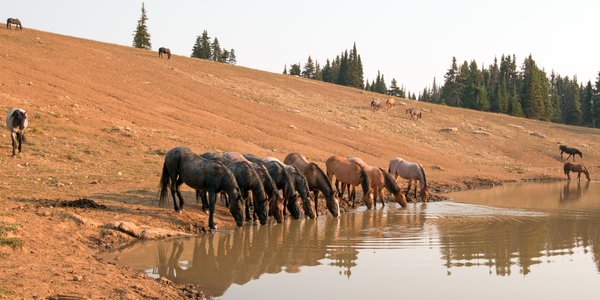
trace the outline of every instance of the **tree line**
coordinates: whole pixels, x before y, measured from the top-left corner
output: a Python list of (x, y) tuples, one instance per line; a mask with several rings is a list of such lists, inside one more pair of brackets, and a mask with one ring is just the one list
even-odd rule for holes
[[(207, 31), (205, 29), (201, 35), (197, 36), (195, 43), (192, 49), (191, 57), (215, 61), (232, 64), (236, 64), (237, 60), (234, 48), (229, 50), (221, 47), (217, 37), (216, 37), (211, 41)], [(150, 50), (152, 49), (150, 35), (146, 23), (148, 19), (145, 8), (144, 3), (142, 3), (141, 12), (141, 16), (137, 24), (134, 35), (132, 47)]]
[(544, 70), (539, 68), (531, 55), (526, 58), (518, 69), (515, 55), (502, 55), (499, 62), (496, 57), (492, 65), (480, 68), (474, 60), (469, 62), (465, 60), (459, 68), (455, 56), (445, 75), (443, 85), (439, 86), (434, 78), (431, 88), (427, 87), (419, 94), (418, 100), (484, 111), (510, 114), (511, 115), (553, 122), (594, 127), (600, 127), (600, 74), (594, 86), (590, 80), (585, 86), (577, 81), (577, 77), (562, 76), (552, 71), (549, 77)]
[(384, 79), (384, 75), (379, 72), (375, 80), (370, 81), (364, 79), (363, 65), (361, 57), (357, 50), (356, 43), (354, 43), (353, 47), (350, 51), (346, 50), (343, 51), (333, 59), (326, 59), (325, 65), (321, 66), (318, 61), (314, 60), (310, 54), (304, 66), (299, 63), (295, 64), (291, 64), (289, 70), (285, 64), (283, 74), (290, 75), (301, 76), (307, 78), (371, 91), (384, 94), (388, 94), (402, 97), (406, 96), (404, 88), (399, 87), (395, 79), (392, 80), (390, 89), (388, 89)]

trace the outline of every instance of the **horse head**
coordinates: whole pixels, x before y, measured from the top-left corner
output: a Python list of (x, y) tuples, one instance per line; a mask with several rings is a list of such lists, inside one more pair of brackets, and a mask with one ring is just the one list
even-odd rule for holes
[(420, 194), (420, 196), (423, 202), (428, 202), (428, 188), (423, 188), (425, 189), (421, 189)]
[(238, 187), (236, 187), (230, 191), (229, 196), (231, 200), (230, 208), (230, 212), (234, 218), (236, 223), (239, 228), (243, 225), (243, 217), (242, 210), (239, 204), (242, 200), (242, 196)]
[(365, 194), (363, 194), (363, 196), (362, 200), (365, 205), (367, 208), (368, 209), (372, 209), (374, 205), (374, 202), (373, 189), (370, 188), (368, 192)]
[(270, 212), (278, 223), (282, 223), (283, 222), (283, 218), (284, 210), (285, 208), (280, 196), (279, 193), (276, 192), (277, 197), (276, 195), (275, 200), (270, 203)]

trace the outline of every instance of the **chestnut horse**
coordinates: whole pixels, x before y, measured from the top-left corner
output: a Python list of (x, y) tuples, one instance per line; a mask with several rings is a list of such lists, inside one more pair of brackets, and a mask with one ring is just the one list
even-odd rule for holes
[(398, 176), (408, 180), (408, 186), (406, 194), (407, 198), (410, 191), (411, 185), (414, 180), (415, 183), (415, 199), (417, 196), (417, 188), (416, 181), (419, 181), (420, 185), (420, 195), (423, 202), (426, 202), (428, 197), (428, 190), (426, 176), (424, 170), (420, 164), (406, 161), (401, 158), (395, 158), (389, 161), (389, 165), (388, 172), (394, 176), (394, 180), (398, 178)]
[(355, 187), (361, 185), (363, 192), (363, 196), (362, 200), (369, 209), (373, 206), (373, 199), (370, 194), (371, 194), (369, 176), (361, 166), (346, 159), (345, 157), (336, 155), (329, 157), (326, 161), (327, 178), (331, 181), (335, 175), (336, 181), (336, 188), (340, 197), (342, 195), (338, 184), (340, 183), (349, 185), (348, 190), (350, 194), (348, 200), (352, 202), (352, 206), (355, 207)]
[(338, 199), (335, 198), (335, 193), (329, 179), (325, 173), (317, 164), (308, 161), (304, 155), (297, 153), (290, 153), (285, 157), (284, 162), (285, 164), (294, 166), (303, 174), (307, 181), (310, 190), (314, 193), (315, 212), (318, 216), (318, 200), (319, 192), (323, 193), (326, 200), (326, 205), (328, 209), (334, 217), (339, 217), (339, 204)]
[(570, 172), (577, 172), (578, 174), (577, 178), (579, 182), (580, 181), (581, 173), (583, 172), (586, 176), (587, 180), (590, 181), (590, 175), (589, 171), (584, 165), (580, 164), (576, 164), (568, 162), (566, 162), (563, 167), (564, 173), (567, 177), (569, 181), (571, 179), (570, 174)]
[(382, 206), (385, 206), (384, 200), (382, 192), (383, 188), (387, 188), (390, 193), (394, 195), (395, 201), (403, 207), (407, 207), (406, 197), (402, 194), (401, 190), (395, 181), (391, 177), (391, 175), (380, 168), (371, 166), (367, 164), (361, 159), (357, 157), (351, 157), (347, 160), (355, 163), (359, 165), (365, 170), (369, 177), (370, 187), (373, 191), (374, 195), (374, 207), (376, 207), (378, 197), (380, 199)]

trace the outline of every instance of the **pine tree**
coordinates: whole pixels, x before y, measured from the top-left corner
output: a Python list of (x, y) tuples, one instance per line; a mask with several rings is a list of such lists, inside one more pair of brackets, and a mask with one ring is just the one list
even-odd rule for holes
[(196, 41), (193, 47), (191, 57), (194, 58), (201, 58), (201, 36), (197, 36)]
[(283, 74), (286, 75), (288, 74), (287, 67), (287, 63), (285, 66), (284, 64), (284, 69)]
[(146, 15), (145, 6), (144, 8), (144, 3), (142, 3), (141, 16), (138, 22), (135, 32), (134, 31), (133, 47), (138, 48), (149, 50), (151, 49), (151, 45), (150, 36), (146, 23), (148, 19)]
[(227, 63), (229, 60), (230, 53), (229, 50), (225, 49), (223, 49), (222, 53), (218, 61), (223, 63)]
[(390, 94), (394, 96), (400, 96), (400, 89), (395, 78), (393, 78), (391, 82), (390, 89)]
[(593, 126), (597, 128), (600, 128), (600, 73), (599, 71), (597, 79), (595, 83), (593, 95), (592, 99), (593, 103), (592, 105), (593, 117)]
[(237, 58), (235, 54), (235, 50), (232, 48), (229, 53), (229, 56), (228, 63), (233, 65), (237, 64)]
[(218, 39), (215, 37), (211, 46), (212, 53), (211, 60), (215, 61), (219, 61), (222, 55), (222, 50), (219, 43)]
[(566, 99), (564, 114), (565, 112), (565, 123), (570, 124), (577, 125), (581, 123), (582, 116), (581, 107), (580, 94), (579, 87), (575, 79), (571, 82), (568, 82), (567, 86), (565, 90), (565, 101)]
[(348, 53), (346, 50), (341, 57), (339, 72), (338, 78), (336, 83), (342, 85), (347, 86), (349, 83), (349, 58)]
[(457, 102), (458, 104), (460, 94), (459, 93), (457, 83), (458, 69), (455, 56), (454, 58), (453, 56), (451, 68), (447, 72), (445, 75), (445, 81), (444, 85), (442, 89), (442, 103), (456, 106)]
[(511, 97), (509, 105), (509, 109), (508, 113), (514, 116), (518, 116), (520, 117), (524, 116), (522, 106), (519, 100), (519, 97), (516, 90), (516, 86), (513, 86), (512, 92), (510, 93)]
[(507, 113), (508, 111), (508, 93), (506, 80), (503, 78), (501, 78), (500, 81), (498, 88), (497, 96), (497, 100), (496, 104), (499, 106), (495, 107), (492, 107), (493, 110), (497, 112), (503, 113)]
[(331, 64), (329, 58), (328, 60), (327, 58), (326, 63), (322, 70), (322, 80), (325, 82), (332, 82), (331, 71)]
[(524, 61), (523, 72), (522, 94), (523, 96), (522, 103), (522, 107), (525, 114), (528, 118), (540, 119), (544, 119), (545, 115), (543, 83), (542, 82), (543, 78), (541, 72), (537, 67), (531, 55)]
[(311, 57), (310, 55), (305, 65), (304, 66), (304, 71), (302, 72), (302, 76), (306, 78), (314, 78), (315, 76), (315, 66)]
[(314, 79), (322, 81), (322, 70), (318, 61), (315, 61), (315, 74)]
[(592, 101), (593, 95), (593, 90), (592, 85), (590, 80), (587, 84), (583, 91), (581, 101), (581, 107), (583, 119), (583, 125), (588, 126), (593, 126), (593, 105)]
[(486, 85), (482, 83), (479, 89), (479, 94), (478, 109), (482, 111), (489, 111), (490, 107), (490, 104), (488, 99)]
[(290, 69), (289, 74), (292, 75), (300, 76), (301, 74), (301, 72), (300, 63), (296, 64), (292, 64), (290, 67)]
[(365, 85), (365, 89), (366, 91), (370, 91), (371, 89), (370, 83), (369, 82), (367, 78)]

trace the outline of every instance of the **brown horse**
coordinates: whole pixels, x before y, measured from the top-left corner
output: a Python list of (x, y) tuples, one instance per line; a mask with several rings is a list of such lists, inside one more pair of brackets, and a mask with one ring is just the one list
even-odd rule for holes
[(426, 176), (424, 170), (420, 164), (406, 161), (401, 158), (395, 158), (389, 161), (389, 165), (388, 172), (393, 175), (396, 180), (399, 176), (403, 178), (408, 180), (408, 186), (406, 194), (407, 198), (408, 197), (413, 180), (415, 183), (414, 194), (415, 192), (415, 199), (417, 196), (417, 188), (416, 181), (419, 181), (420, 185), (420, 195), (423, 202), (426, 202), (428, 197), (428, 190)]
[(6, 22), (6, 27), (7, 29), (11, 29), (11, 24), (14, 24), (18, 30), (22, 30), (22, 25), (19, 19), (15, 18), (8, 18)]
[(335, 175), (336, 181), (335, 185), (339, 195), (342, 195), (338, 184), (341, 183), (350, 185), (348, 189), (350, 194), (348, 200), (352, 202), (352, 206), (355, 207), (355, 187), (361, 185), (363, 192), (363, 196), (362, 200), (369, 209), (373, 206), (373, 199), (371, 195), (369, 176), (361, 166), (355, 163), (349, 161), (344, 157), (335, 155), (328, 158), (326, 162), (327, 176), (330, 181), (331, 181)]
[(587, 180), (589, 181), (591, 180), (589, 171), (588, 170), (584, 165), (580, 164), (576, 164), (568, 162), (566, 162), (563, 167), (564, 173), (567, 177), (569, 181), (571, 179), (570, 174), (570, 172), (577, 172), (578, 174), (577, 178), (579, 182), (580, 181), (581, 173), (583, 172), (586, 176)]
[(386, 102), (386, 107), (389, 109), (393, 109), (395, 106), (395, 99), (393, 98), (389, 98)]
[(392, 194), (394, 195), (395, 201), (403, 207), (406, 207), (407, 205), (406, 197), (402, 193), (396, 182), (393, 179), (390, 174), (389, 174), (380, 168), (371, 166), (367, 164), (361, 159), (357, 157), (351, 157), (347, 160), (355, 163), (359, 165), (365, 170), (368, 175), (370, 183), (370, 187), (373, 191), (374, 195), (374, 207), (376, 207), (377, 199), (380, 199), (382, 206), (385, 206), (382, 190), (385, 188)]
[(167, 55), (167, 56), (169, 60), (171, 56), (171, 52), (169, 48), (161, 47), (160, 47), (158, 51), (159, 58), (163, 58), (162, 57), (163, 54)]
[(335, 194), (333, 188), (329, 179), (325, 173), (317, 164), (308, 161), (304, 155), (297, 153), (290, 153), (285, 157), (284, 162), (287, 165), (291, 165), (295, 167), (303, 174), (307, 181), (310, 190), (314, 193), (315, 212), (318, 216), (318, 200), (319, 192), (323, 193), (326, 200), (326, 205), (328, 209), (334, 217), (339, 216), (339, 204), (338, 199), (335, 198)]

